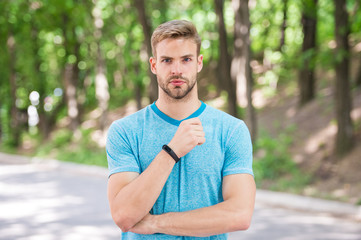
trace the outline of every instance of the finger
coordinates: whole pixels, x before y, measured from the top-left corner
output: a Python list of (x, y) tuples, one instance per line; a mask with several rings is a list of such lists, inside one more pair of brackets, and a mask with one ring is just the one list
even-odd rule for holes
[(205, 137), (205, 133), (202, 131), (197, 131), (193, 133), (196, 135), (194, 136), (201, 137)]
[(203, 145), (201, 144), (205, 143), (206, 140), (205, 137), (200, 137), (198, 141), (198, 145)]
[(202, 125), (192, 125), (192, 129), (195, 131), (203, 131), (203, 129)]
[(201, 125), (201, 122), (199, 118), (197, 117), (189, 119), (183, 121), (183, 122), (188, 123), (192, 125)]

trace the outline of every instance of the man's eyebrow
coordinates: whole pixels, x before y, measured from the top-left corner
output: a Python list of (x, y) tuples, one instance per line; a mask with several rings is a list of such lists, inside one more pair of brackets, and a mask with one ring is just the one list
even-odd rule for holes
[(194, 55), (192, 54), (188, 54), (183, 56), (180, 58), (185, 58), (194, 57)]
[[(188, 54), (181, 56), (181, 58), (182, 58), (194, 57), (194, 54)], [(162, 55), (164, 56), (160, 56), (161, 59), (173, 59), (173, 57)]]

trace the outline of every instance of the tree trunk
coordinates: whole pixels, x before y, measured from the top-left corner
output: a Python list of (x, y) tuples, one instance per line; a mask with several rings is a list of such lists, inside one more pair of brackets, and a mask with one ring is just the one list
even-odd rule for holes
[(63, 17), (63, 21), (64, 27), (63, 31), (64, 37), (64, 47), (66, 52), (66, 56), (73, 54), (76, 56), (76, 63), (65, 63), (63, 77), (64, 86), (65, 92), (65, 96), (67, 108), (67, 113), (70, 120), (69, 126), (70, 130), (75, 131), (77, 130), (80, 123), (80, 110), (78, 101), (77, 96), (77, 83), (79, 70), (78, 68), (79, 54), (79, 50), (80, 46), (76, 38), (74, 26), (70, 26), (73, 28), (69, 31), (66, 27), (70, 25), (69, 24), (68, 16), (64, 14)]
[[(1, 146), (3, 139), (3, 132), (4, 122), (6, 121), (3, 110), (3, 106), (5, 109), (5, 105), (3, 100), (1, 101), (0, 102), (0, 146)], [(5, 94), (3, 93), (5, 86), (6, 83), (3, 83), (3, 81), (0, 81), (0, 95), (4, 97), (5, 97)]]
[(357, 87), (361, 87), (361, 57), (360, 55), (359, 61), (359, 65), (358, 72), (356, 76), (356, 80), (355, 83)]
[[(142, 108), (142, 89), (143, 87), (142, 80), (137, 78), (134, 83), (135, 91), (135, 98), (138, 111), (139, 110)], [(139, 64), (136, 60), (134, 63), (134, 69), (137, 77), (138, 75), (139, 77), (140, 68)]]
[(34, 48), (35, 64), (34, 69), (35, 67), (35, 72), (39, 72), (37, 77), (38, 81), (38, 86), (37, 88), (40, 96), (38, 112), (39, 116), (39, 130), (42, 136), (42, 141), (47, 141), (53, 129), (56, 124), (56, 119), (59, 113), (65, 106), (65, 96), (63, 93), (62, 100), (58, 103), (55, 107), (54, 105), (52, 111), (47, 114), (44, 108), (45, 104), (45, 100), (47, 84), (45, 79), (43, 75), (40, 70), (41, 61), (37, 55), (37, 50), (39, 49), (39, 45), (36, 38), (38, 34), (37, 30), (33, 28), (33, 34)]
[(36, 88), (40, 96), (38, 108), (37, 108), (39, 116), (39, 125), (38, 123), (39, 130), (42, 136), (43, 141), (47, 140), (50, 134), (51, 129), (49, 120), (47, 115), (44, 109), (46, 93), (47, 83), (44, 77), (44, 74), (40, 71), (41, 61), (39, 57), (37, 52), (40, 47), (38, 41), (38, 36), (39, 32), (35, 26), (34, 22), (31, 23), (32, 28), (31, 33), (31, 38), (33, 43), (33, 47), (34, 65), (35, 73), (37, 73), (36, 80)]
[[(356, 21), (356, 19), (361, 13), (360, 5), (360, 1), (355, 1), (353, 8), (350, 14), (350, 22)], [(361, 87), (361, 56), (359, 53), (359, 66), (358, 70), (356, 74), (355, 82), (354, 83), (356, 87)]]
[[(145, 8), (145, 4), (144, 0), (135, 0), (134, 2), (134, 6), (135, 6), (138, 12), (138, 17), (143, 29), (144, 37), (144, 42), (146, 57), (145, 61), (148, 62), (148, 61), (151, 55), (152, 57), (151, 40), (151, 26), (149, 23), (146, 13)], [(151, 72), (150, 67), (148, 67), (148, 75), (150, 78), (150, 83), (148, 95), (151, 103), (155, 101), (158, 97), (158, 85), (156, 76)]]
[(106, 76), (106, 67), (105, 62), (102, 56), (100, 41), (102, 34), (102, 28), (103, 26), (101, 16), (101, 9), (99, 9), (95, 6), (93, 13), (95, 25), (95, 29), (94, 36), (96, 40), (97, 44), (97, 53), (96, 68), (95, 87), (96, 96), (98, 103), (98, 109), (100, 110), (99, 127), (101, 131), (105, 130), (107, 126), (108, 106), (110, 96), (109, 91), (109, 87), (108, 82)]
[(350, 114), (351, 110), (351, 96), (349, 78), (349, 55), (350, 55), (348, 39), (350, 30), (349, 29), (348, 15), (346, 7), (346, 0), (335, 0), (335, 12), (334, 10), (335, 24), (336, 52), (336, 62), (335, 66), (336, 72), (335, 97), (336, 107), (337, 131), (335, 147), (335, 153), (340, 156), (346, 154), (352, 147), (353, 127)]
[(315, 93), (315, 88), (314, 65), (314, 60), (316, 53), (316, 36), (317, 14), (317, 0), (310, 1), (303, 1), (303, 7), (302, 22), (304, 37), (304, 39), (302, 47), (301, 68), (299, 72), (298, 80), (300, 92), (300, 96), (299, 103), (300, 106), (304, 105), (314, 99)]
[(16, 92), (17, 88), (16, 79), (15, 60), (16, 62), (15, 49), (15, 44), (16, 44), (14, 36), (11, 33), (7, 41), (7, 45), (9, 53), (9, 68), (10, 76), (9, 80), (10, 86), (10, 114), (11, 118), (10, 125), (10, 130), (12, 139), (11, 140), (11, 144), (17, 148), (20, 144), (20, 133), (19, 124), (20, 126), (19, 116), (20, 114), (16, 106), (16, 99), (17, 101)]
[(234, 11), (235, 15), (234, 36), (234, 56), (232, 61), (231, 70), (231, 74), (233, 81), (237, 83), (237, 97), (241, 96), (240, 91), (243, 91), (245, 89), (240, 89), (241, 87), (246, 89), (246, 100), (247, 112), (246, 121), (250, 128), (252, 138), (253, 142), (257, 136), (257, 122), (255, 113), (254, 108), (252, 102), (252, 97), (253, 81), (252, 72), (250, 64), (251, 57), (250, 40), (249, 33), (250, 35), (250, 22), (249, 15), (248, 0), (232, 0), (232, 4)]
[(281, 29), (281, 36), (279, 50), (282, 51), (282, 49), (285, 43), (285, 33), (287, 26), (287, 18), (288, 0), (283, 0), (283, 21)]
[(223, 80), (221, 81), (224, 86), (228, 94), (227, 104), (228, 102), (228, 113), (238, 118), (237, 104), (236, 83), (232, 81), (231, 75), (230, 71), (231, 71), (230, 57), (228, 51), (227, 35), (224, 22), (223, 7), (224, 0), (215, 0), (215, 7), (218, 18), (219, 46), (220, 55), (218, 61), (220, 72), (219, 78)]
[(66, 64), (64, 71), (64, 82), (65, 92), (67, 107), (68, 111), (67, 111), (69, 119), (70, 119), (69, 128), (73, 131), (75, 131), (78, 127), (80, 123), (79, 118), (79, 109), (77, 99), (77, 89), (76, 85), (73, 80), (75, 75), (74, 70), (74, 64)]
[(108, 82), (105, 73), (105, 64), (103, 59), (101, 55), (101, 51), (99, 42), (98, 41), (97, 59), (96, 76), (95, 80), (96, 92), (96, 97), (98, 101), (98, 108), (100, 109), (101, 113), (99, 121), (99, 126), (102, 131), (106, 128), (107, 124), (107, 120), (108, 106), (110, 96), (109, 91)]
[[(0, 145), (2, 144), (3, 134), (3, 130), (2, 132), (3, 126), (3, 118), (2, 109), (3, 105), (2, 107), (2, 102), (0, 102)], [(0, 87), (2, 87), (1, 83), (0, 82)]]

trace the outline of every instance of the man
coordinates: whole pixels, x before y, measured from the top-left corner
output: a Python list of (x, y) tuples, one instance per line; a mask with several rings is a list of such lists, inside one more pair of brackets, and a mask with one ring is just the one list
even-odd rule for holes
[(193, 24), (187, 21), (175, 20), (160, 25), (154, 32), (152, 38), (153, 55), (150, 59), (151, 70), (157, 76), (159, 88), (158, 101), (132, 115), (116, 121), (110, 126), (106, 148), (110, 173), (108, 184), (108, 197), (112, 216), (115, 222), (122, 230), (122, 239), (193, 239), (193, 237), (205, 237), (202, 239), (227, 239), (227, 232), (245, 230), (249, 227), (254, 207), (255, 193), (255, 185), (252, 168), (252, 146), (248, 129), (242, 121), (209, 106), (199, 100), (197, 90), (197, 74), (201, 71), (203, 64), (203, 57), (200, 53), (201, 40)]

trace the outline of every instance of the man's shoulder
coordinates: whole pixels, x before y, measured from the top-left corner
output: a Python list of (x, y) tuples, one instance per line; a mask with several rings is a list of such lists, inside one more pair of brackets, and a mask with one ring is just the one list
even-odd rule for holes
[(249, 131), (247, 126), (245, 122), (244, 121), (229, 114), (221, 110), (214, 108), (216, 107), (207, 106), (207, 110), (202, 122), (203, 125), (203, 123), (209, 127), (213, 129), (217, 129), (217, 130), (220, 134), (226, 138), (225, 140), (231, 136), (235, 134), (239, 134), (241, 135), (245, 134), (249, 134)]
[(147, 113), (149, 110), (149, 106), (146, 107), (136, 112), (126, 116), (113, 121), (110, 128), (115, 128), (120, 129), (120, 128), (128, 130), (139, 129), (139, 127), (146, 119)]

